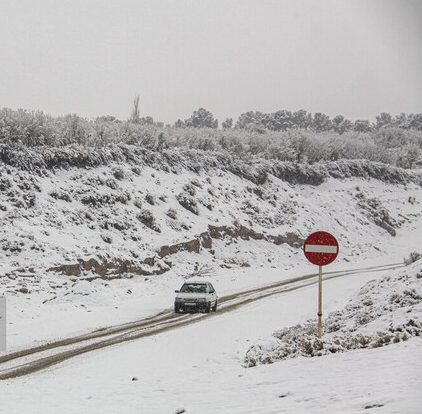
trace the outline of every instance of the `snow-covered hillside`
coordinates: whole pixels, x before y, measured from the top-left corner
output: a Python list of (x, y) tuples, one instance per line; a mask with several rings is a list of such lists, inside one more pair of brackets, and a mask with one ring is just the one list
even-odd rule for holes
[[(349, 162), (310, 166), (261, 161), (238, 162), (219, 159), (217, 155), (201, 154), (197, 153), (168, 153), (164, 156), (138, 155), (135, 148), (133, 156), (137, 162), (107, 160), (108, 165), (89, 166), (80, 155), (81, 167), (56, 168), (70, 163), (59, 160), (65, 156), (60, 151), (49, 155), (25, 151), (9, 154), (8, 163), (0, 164), (1, 218), (0, 260), (3, 274), (19, 267), (40, 271), (53, 268), (75, 276), (101, 275), (130, 273), (144, 275), (162, 273), (172, 268), (184, 273), (204, 261), (220, 266), (251, 265), (260, 253), (247, 247), (248, 243), (238, 243), (239, 239), (256, 239), (272, 265), (277, 266), (296, 253), (304, 237), (316, 228), (329, 229), (339, 238), (345, 258), (374, 253), (374, 242), (394, 234), (403, 225), (414, 225), (421, 213), (420, 196), (420, 174), (367, 162)], [(190, 250), (200, 254), (183, 258), (183, 268), (177, 268), (180, 261), (175, 253), (181, 250)], [(199, 243), (162, 251), (162, 247), (195, 240), (203, 233)], [(67, 160), (77, 160), (76, 155), (66, 153)], [(227, 242), (234, 244), (231, 249), (226, 248)], [(77, 264), (91, 259), (91, 263)]]
[[(137, 320), (171, 307), (176, 290), (187, 277), (208, 277), (221, 296), (315, 272), (315, 267), (306, 261), (301, 249), (304, 238), (314, 230), (328, 230), (337, 236), (341, 253), (328, 270), (363, 269), (349, 277), (324, 281), (324, 312), (332, 311), (330, 327), (342, 326), (331, 333), (333, 345), (354, 336), (374, 338), (376, 329), (389, 330), (391, 318), (398, 321), (388, 350), (368, 349), (317, 358), (297, 358), (277, 364), (258, 366), (262, 363), (279, 359), (280, 343), (268, 342), (270, 332), (305, 322), (315, 314), (316, 291), (313, 285), (269, 298), (228, 313), (214, 314), (212, 319), (135, 342), (100, 351), (64, 363), (61, 368), (20, 380), (2, 383), (9, 410), (35, 406), (40, 413), (53, 412), (55, 405), (47, 398), (42, 404), (34, 403), (35, 392), (22, 397), (22, 386), (37, 387), (44, 396), (47, 389), (77, 411), (87, 407), (66, 396), (70, 387), (73, 393), (101, 399), (103, 412), (114, 412), (117, 406), (104, 395), (116, 390), (129, 396), (124, 405), (128, 412), (137, 412), (140, 405), (148, 412), (173, 412), (178, 407), (214, 413), (203, 397), (205, 386), (221, 412), (245, 412), (245, 403), (255, 412), (278, 412), (282, 409), (304, 412), (311, 406), (325, 412), (332, 395), (313, 383), (324, 365), (332, 371), (332, 384), (337, 384), (346, 366), (351, 375), (345, 386), (353, 392), (353, 402), (342, 391), (337, 393), (339, 411), (380, 407), (415, 409), (418, 379), (413, 377), (407, 390), (398, 386), (400, 369), (411, 370), (414, 362), (408, 354), (421, 348), (417, 340), (403, 341), (410, 317), (416, 324), (415, 333), (420, 331), (420, 303), (413, 304), (409, 315), (402, 299), (420, 297), (420, 261), (382, 281), (371, 282), (348, 304), (351, 295), (369, 280), (381, 277), (386, 271), (369, 266), (401, 262), (413, 251), (420, 251), (422, 220), (421, 173), (366, 161), (344, 161), (305, 165), (250, 158), (244, 160), (213, 152), (173, 150), (161, 153), (123, 146), (98, 150), (81, 148), (0, 150), (0, 293), (8, 296), (8, 352), (107, 326)], [(367, 383), (360, 378), (362, 369), (380, 358), (393, 363), (376, 367), (378, 374), (389, 376), (389, 383), (375, 386), (372, 396), (361, 394)], [(110, 365), (102, 380), (97, 382), (98, 366), (105, 357)], [(355, 332), (343, 331), (357, 318), (364, 323)], [(369, 382), (373, 381), (373, 371), (367, 373)], [(143, 393), (132, 385), (141, 384)], [(205, 382), (203, 369), (210, 374)], [(168, 353), (169, 345), (178, 352)], [(401, 395), (414, 400), (404, 402)], [(126, 378), (133, 388), (127, 390)]]
[[(43, 150), (2, 148), (0, 170), (0, 290), (8, 296), (10, 328), (9, 347), (27, 343), (29, 337), (22, 333), (34, 330), (38, 341), (105, 324), (103, 316), (106, 309), (117, 310), (107, 314), (110, 322), (123, 322), (172, 305), (172, 292), (186, 277), (206, 275), (217, 283), (220, 292), (235, 291), (277, 280), (302, 269), (313, 269), (305, 260), (301, 251), (302, 242), (310, 232), (321, 229), (334, 233), (340, 242), (340, 253), (334, 267), (352, 267), (369, 260), (382, 263), (387, 254), (391, 262), (400, 261), (411, 251), (419, 249), (418, 237), (421, 226), (421, 177), (419, 173), (365, 161), (347, 161), (308, 165), (292, 164), (260, 159), (234, 159), (227, 155), (209, 152), (176, 150), (160, 153), (143, 150), (138, 147), (118, 146), (114, 150), (103, 148), (97, 151), (75, 147)], [(64, 324), (53, 317), (58, 311), (76, 314)], [(51, 319), (54, 329), (46, 329), (45, 319)]]

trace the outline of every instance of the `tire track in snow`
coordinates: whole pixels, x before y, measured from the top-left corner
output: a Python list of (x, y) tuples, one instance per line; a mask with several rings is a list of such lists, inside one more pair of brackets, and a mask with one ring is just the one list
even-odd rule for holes
[[(137, 321), (94, 330), (88, 333), (13, 352), (0, 357), (0, 380), (8, 379), (27, 375), (55, 365), (73, 357), (110, 346), (157, 334), (166, 331), (201, 321), (207, 318), (223, 313), (230, 312), (251, 303), (277, 294), (286, 293), (312, 285), (318, 282), (317, 277), (319, 273), (312, 273), (298, 277), (292, 278), (265, 286), (235, 293), (219, 298), (219, 309), (217, 313), (209, 314), (175, 314), (172, 310), (168, 309), (150, 317)], [(364, 272), (378, 272), (403, 267), (404, 263), (393, 263), (388, 265), (367, 267), (351, 270), (324, 272), (324, 280), (342, 277)]]

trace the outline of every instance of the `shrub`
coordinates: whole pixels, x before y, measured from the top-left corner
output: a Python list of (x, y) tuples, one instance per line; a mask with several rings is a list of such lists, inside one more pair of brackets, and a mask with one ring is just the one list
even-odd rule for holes
[(177, 219), (177, 211), (173, 209), (169, 209), (166, 213), (166, 215), (170, 218), (174, 220)]
[(421, 259), (422, 257), (422, 255), (417, 252), (411, 252), (408, 258), (405, 258), (404, 261), (405, 265), (409, 265)]
[(244, 365), (250, 367), (255, 365), (272, 363), (276, 361), (300, 356), (311, 357), (364, 348), (375, 348), (407, 340), (408, 338), (422, 335), (422, 324), (418, 318), (418, 310), (422, 301), (422, 291), (418, 279), (418, 267), (410, 271), (403, 271), (395, 276), (388, 276), (376, 281), (371, 281), (364, 285), (343, 309), (330, 313), (324, 324), (324, 340), (320, 341), (317, 337), (316, 320), (309, 320), (304, 323), (282, 329), (274, 333), (272, 338), (267, 344), (256, 344), (249, 348), (244, 359)]
[(155, 205), (156, 204), (155, 197), (151, 194), (147, 193), (149, 194), (146, 194), (145, 199), (147, 203), (151, 205)]
[(133, 203), (134, 203), (134, 204), (137, 208), (142, 209), (142, 202), (140, 198), (136, 197)]
[(198, 206), (196, 201), (193, 197), (188, 194), (184, 193), (180, 193), (180, 194), (176, 196), (176, 198), (180, 205), (186, 209), (194, 214), (199, 215), (199, 211)]
[(140, 222), (149, 228), (159, 233), (161, 232), (161, 228), (160, 227), (156, 222), (154, 217), (151, 211), (144, 209), (136, 216)]
[(103, 241), (109, 244), (112, 244), (112, 240), (111, 236), (105, 234), (101, 234), (101, 237)]
[(121, 168), (117, 168), (113, 169), (113, 176), (118, 180), (123, 180), (125, 176), (124, 170)]
[(196, 190), (192, 183), (188, 183), (183, 186), (183, 190), (189, 195), (191, 196), (195, 196), (196, 192)]
[(12, 182), (6, 177), (0, 177), (0, 191), (3, 192), (9, 190), (12, 186)]
[(126, 204), (130, 199), (130, 195), (127, 193), (122, 193), (104, 194), (93, 192), (92, 193), (83, 195), (81, 199), (82, 204), (88, 205), (92, 207), (100, 207), (106, 205), (112, 205), (118, 203)]
[(63, 191), (52, 191), (49, 195), (53, 198), (57, 200), (57, 199), (62, 200), (68, 202), (72, 202), (72, 200), (68, 193), (67, 193)]
[(105, 181), (105, 185), (111, 189), (115, 190), (118, 189), (119, 186), (116, 180), (112, 179), (108, 179)]

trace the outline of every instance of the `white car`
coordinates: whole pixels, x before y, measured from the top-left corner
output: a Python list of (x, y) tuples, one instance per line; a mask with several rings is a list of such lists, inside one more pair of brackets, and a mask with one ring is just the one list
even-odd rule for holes
[(183, 311), (187, 312), (198, 311), (204, 311), (208, 314), (211, 310), (215, 312), (217, 309), (217, 304), (218, 298), (214, 288), (211, 283), (202, 281), (197, 282), (185, 282), (180, 290), (175, 291), (176, 295), (174, 307), (176, 313), (179, 313)]

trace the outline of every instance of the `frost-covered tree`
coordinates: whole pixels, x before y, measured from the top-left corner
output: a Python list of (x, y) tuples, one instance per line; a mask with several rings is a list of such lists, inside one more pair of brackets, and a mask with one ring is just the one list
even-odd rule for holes
[(388, 113), (383, 112), (376, 116), (376, 126), (378, 129), (384, 127), (393, 125), (392, 124), (392, 116)]
[(345, 118), (345, 117), (341, 115), (336, 115), (332, 120), (332, 126), (335, 132), (336, 132), (341, 135), (342, 134), (352, 129), (352, 122), (346, 119)]
[(369, 132), (371, 129), (371, 125), (369, 121), (367, 120), (357, 120), (354, 122), (353, 129), (354, 131), (359, 132)]
[[(232, 156), (243, 158), (255, 156), (271, 159), (312, 163), (322, 160), (357, 159), (364, 159), (411, 168), (417, 166), (421, 156), (422, 146), (422, 114), (401, 114), (392, 119), (392, 124), (378, 128), (364, 120), (357, 124), (355, 132), (352, 123), (339, 114), (329, 123), (320, 122), (317, 133), (307, 126), (313, 118), (309, 112), (299, 111), (292, 113), (288, 111), (278, 111), (271, 114), (255, 111), (245, 113), (240, 116), (238, 123), (241, 127), (222, 130), (212, 128), (179, 128), (186, 125), (180, 120), (173, 126), (161, 126), (149, 117), (139, 118), (139, 122), (120, 121), (111, 116), (105, 116), (94, 119), (88, 119), (73, 115), (54, 117), (39, 112), (2, 108), (0, 112), (0, 145), (3, 152), (5, 148), (17, 145), (27, 147), (45, 146), (60, 147), (75, 144), (85, 146), (84, 151), (88, 151), (90, 147), (107, 147), (114, 144), (127, 144), (165, 153), (167, 149), (176, 148), (209, 151), (219, 151), (223, 150)], [(380, 115), (378, 125), (389, 121), (389, 116)], [(323, 121), (328, 119), (322, 114), (316, 115), (314, 119)], [(229, 122), (224, 121), (223, 127), (228, 126)], [(331, 131), (324, 130), (331, 124)]]
[(184, 122), (180, 119), (179, 119), (174, 123), (174, 127), (177, 128), (184, 128), (186, 126)]
[(421, 155), (421, 150), (416, 145), (412, 144), (400, 148), (397, 157), (396, 165), (403, 168), (413, 168), (414, 165)]
[(285, 110), (282, 110), (278, 111), (274, 112), (276, 113), (271, 114), (270, 119), (269, 129), (276, 131), (285, 131), (293, 127), (294, 126), (293, 122), (292, 113), (289, 111)]
[(63, 118), (54, 118), (39, 111), (30, 111), (22, 109), (14, 110), (3, 107), (0, 111), (0, 142), (11, 143), (21, 143), (27, 146), (52, 145), (61, 139), (60, 133), (63, 129)]
[(416, 114), (410, 114), (400, 113), (402, 114), (395, 116), (392, 122), (395, 126), (396, 126), (402, 129), (411, 129), (422, 130), (422, 113)]
[(410, 127), (413, 129), (422, 130), (422, 113), (418, 113), (420, 114), (411, 114), (409, 115), (409, 119)]
[(259, 111), (248, 111), (250, 112), (242, 113), (237, 120), (236, 127), (240, 129), (253, 129), (253, 127), (265, 127), (265, 125), (268, 121), (268, 114), (265, 114)]
[(154, 123), (154, 119), (150, 116), (145, 116), (147, 117), (143, 117), (139, 119), (139, 123), (149, 125), (153, 125)]
[(114, 116), (110, 115), (106, 115), (104, 116), (100, 116), (95, 119), (96, 121), (101, 122), (121, 122)]
[(226, 119), (222, 124), (222, 128), (225, 129), (231, 129), (233, 126), (233, 119), (231, 118), (226, 118)]
[(410, 122), (409, 118), (406, 113), (402, 113), (399, 115), (395, 116), (393, 121), (394, 125), (399, 127), (400, 128), (405, 129), (409, 129), (410, 127)]
[(313, 152), (311, 149), (312, 145), (312, 141), (305, 132), (301, 131), (293, 131), (289, 134), (290, 142), (290, 146), (293, 148), (296, 160), (299, 163), (306, 161), (308, 159), (308, 155)]
[(312, 122), (312, 114), (307, 112), (306, 110), (298, 110), (292, 114), (292, 120), (293, 126), (299, 129), (307, 129), (311, 126)]
[(214, 128), (214, 129), (218, 127), (218, 120), (214, 118), (213, 114), (209, 111), (203, 108), (199, 108), (198, 110), (194, 111), (190, 118), (185, 120), (185, 125), (189, 127), (198, 128)]
[(328, 115), (321, 113), (315, 113), (313, 117), (312, 124), (312, 128), (315, 132), (319, 132), (328, 131), (332, 128), (332, 124), (330, 119)]
[(76, 143), (83, 145), (87, 145), (90, 143), (89, 138), (91, 137), (92, 125), (85, 119), (80, 117), (75, 114), (67, 114), (62, 120), (62, 139), (64, 144)]
[(164, 149), (165, 149), (167, 145), (165, 137), (163, 133), (161, 132), (160, 132), (157, 139), (157, 144), (156, 149), (160, 152)]

